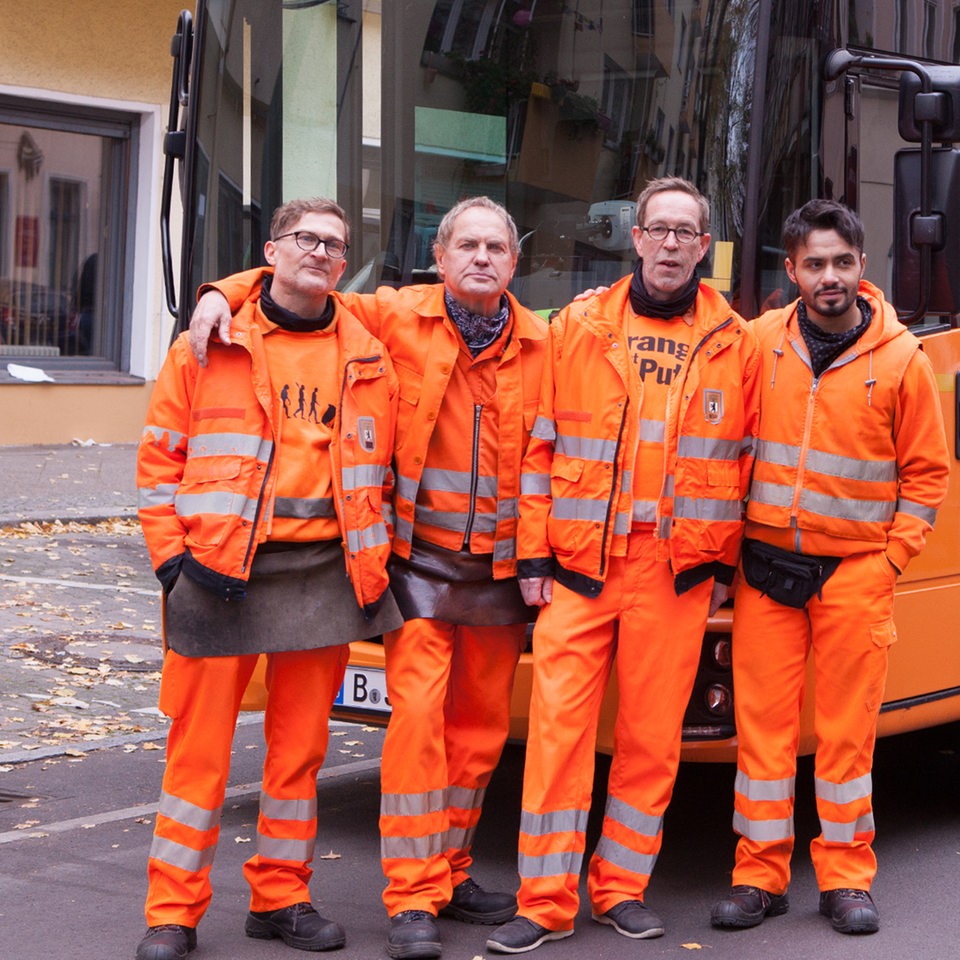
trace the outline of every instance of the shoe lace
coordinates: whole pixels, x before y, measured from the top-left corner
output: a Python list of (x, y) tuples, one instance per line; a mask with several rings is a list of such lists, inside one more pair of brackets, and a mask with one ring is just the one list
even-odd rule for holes
[(859, 889), (837, 889), (837, 895), (848, 900), (854, 900), (862, 902), (867, 902), (869, 899), (867, 892)]
[(393, 919), (400, 919), (402, 923), (406, 923), (425, 920), (429, 918), (432, 919), (433, 915), (426, 911), (420, 910), (407, 910), (409, 911), (404, 911)]

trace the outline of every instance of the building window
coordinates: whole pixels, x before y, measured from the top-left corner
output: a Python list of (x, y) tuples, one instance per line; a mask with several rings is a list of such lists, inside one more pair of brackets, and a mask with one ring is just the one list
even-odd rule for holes
[(79, 365), (119, 369), (130, 332), (124, 271), (129, 261), (128, 216), (135, 198), (134, 144), (139, 119), (133, 115), (2, 96), (0, 100), (0, 357), (43, 358), (44, 365)]

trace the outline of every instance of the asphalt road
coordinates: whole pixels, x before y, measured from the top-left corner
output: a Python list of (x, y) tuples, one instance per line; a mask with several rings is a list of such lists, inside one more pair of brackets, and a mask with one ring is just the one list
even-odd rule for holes
[[(161, 779), (166, 722), (155, 710), (159, 661), (159, 616), (154, 585), (136, 528), (122, 524), (108, 528), (0, 530), (0, 959), (5, 960), (109, 960), (130, 958), (143, 931), (145, 868)], [(929, 960), (957, 956), (960, 927), (956, 898), (960, 877), (960, 723), (880, 742), (874, 779), (880, 872), (873, 890), (883, 917), (881, 933), (865, 938), (842, 937), (816, 912), (817, 894), (805, 847), (816, 831), (810, 760), (803, 761), (798, 779), (797, 846), (790, 912), (749, 932), (716, 932), (708, 925), (709, 906), (728, 886), (734, 843), (730, 828), (733, 769), (728, 765), (683, 765), (665, 830), (665, 844), (647, 900), (666, 920), (667, 934), (657, 941), (631, 941), (593, 923), (582, 908), (574, 938), (544, 945), (535, 955), (554, 960), (708, 956), (721, 960), (903, 960)], [(380, 729), (337, 724), (318, 787), (321, 824), (313, 885), (316, 906), (348, 929), (348, 947), (334, 956), (362, 960), (385, 958), (377, 830)], [(298, 957), (280, 943), (248, 940), (241, 933), (248, 895), (240, 867), (253, 848), (263, 743), (259, 716), (246, 714), (238, 730), (214, 876), (214, 902), (199, 929), (197, 960)], [(475, 876), (483, 885), (505, 889), (514, 888), (523, 749), (509, 747), (491, 788), (477, 838)], [(487, 929), (442, 920), (441, 925), (446, 960), (497, 957), (484, 949)], [(600, 759), (596, 808), (600, 809), (605, 762)], [(596, 816), (589, 827), (591, 843), (599, 827)]]

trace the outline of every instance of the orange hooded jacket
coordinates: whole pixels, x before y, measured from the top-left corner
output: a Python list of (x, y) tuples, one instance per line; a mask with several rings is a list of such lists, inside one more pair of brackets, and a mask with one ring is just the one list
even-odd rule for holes
[[(194, 580), (227, 599), (243, 597), (256, 547), (268, 538), (272, 518), (280, 409), (270, 383), (263, 340), (256, 318), (257, 302), (247, 301), (234, 319), (231, 346), (211, 342), (208, 367), (200, 368), (190, 351), (185, 333), (175, 341), (158, 376), (138, 452), (137, 473), (140, 521), (158, 578), (167, 588), (182, 569)], [(374, 612), (388, 584), (386, 570), (392, 531), (388, 516), (392, 483), (390, 463), (394, 442), (399, 389), (391, 361), (383, 347), (347, 310), (336, 306), (341, 392), (333, 426), (335, 441), (329, 445), (335, 508), (344, 545), (347, 569), (359, 604), (368, 616)]]
[(862, 280), (859, 292), (872, 308), (872, 322), (864, 334), (815, 380), (797, 318), (797, 302), (762, 315), (753, 324), (761, 343), (764, 368), (761, 403), (762, 415), (747, 516), (747, 535), (796, 552), (828, 556), (844, 556), (880, 549), (900, 572), (921, 549), (947, 491), (949, 463), (938, 385), (918, 339), (898, 320), (894, 309), (874, 285)]
[[(624, 481), (635, 463), (643, 385), (630, 360), (622, 319), (629, 307), (630, 277), (625, 277), (599, 296), (569, 305), (550, 323), (549, 350), (538, 417), (523, 466), (518, 574), (522, 577), (553, 576), (570, 589), (587, 596), (598, 596), (605, 580), (610, 555), (623, 555), (633, 516), (632, 491)], [(670, 562), (678, 594), (711, 577), (730, 584), (735, 570), (743, 528), (743, 501), (747, 493), (759, 412), (759, 351), (755, 335), (716, 290), (702, 284), (696, 300), (691, 350), (670, 385), (666, 413), (663, 481), (655, 515), (659, 557)]]

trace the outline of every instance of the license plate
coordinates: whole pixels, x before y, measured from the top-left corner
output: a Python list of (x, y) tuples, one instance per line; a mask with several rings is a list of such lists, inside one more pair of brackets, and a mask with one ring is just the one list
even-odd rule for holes
[(385, 674), (382, 669), (357, 667), (347, 664), (343, 683), (333, 705), (349, 709), (363, 710), (381, 713), (390, 713), (391, 709), (387, 696)]

